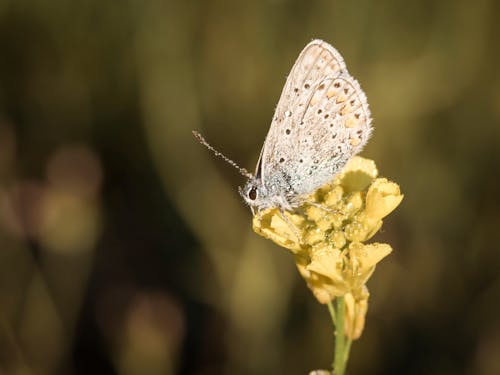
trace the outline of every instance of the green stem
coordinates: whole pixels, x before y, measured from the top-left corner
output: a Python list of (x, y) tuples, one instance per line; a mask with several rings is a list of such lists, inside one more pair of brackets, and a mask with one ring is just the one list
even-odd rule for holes
[(330, 301), (328, 304), (328, 308), (335, 327), (335, 350), (333, 362), (333, 371), (334, 375), (344, 375), (348, 359), (352, 341), (345, 336), (344, 328), (345, 314), (345, 302), (344, 297), (338, 297), (336, 300), (336, 309)]
[(329, 312), (334, 326), (335, 326), (336, 319), (336, 315), (334, 307), (332, 302), (330, 300), (327, 305), (328, 307)]
[(345, 354), (344, 365), (344, 371), (346, 367), (348, 362), (352, 340), (349, 338), (348, 337), (346, 344)]
[(345, 357), (344, 352), (345, 347), (344, 324), (345, 302), (343, 297), (337, 297), (336, 315), (335, 346), (335, 350), (333, 366), (334, 372), (335, 375), (344, 375), (345, 366), (344, 361)]

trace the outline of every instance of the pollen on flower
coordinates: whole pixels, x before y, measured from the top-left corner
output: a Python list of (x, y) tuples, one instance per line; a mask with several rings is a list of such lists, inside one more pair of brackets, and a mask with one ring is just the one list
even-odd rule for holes
[(330, 185), (331, 189), (327, 190), (324, 195), (324, 201), (326, 205), (331, 206), (338, 204), (341, 200), (344, 193), (342, 187), (338, 185)]
[(383, 223), (382, 219), (395, 209), (401, 202), (403, 198), (398, 185), (383, 178), (377, 178), (378, 174), (375, 162), (357, 156), (352, 158), (330, 184), (325, 185), (305, 199), (305, 203), (293, 212), (285, 212), (286, 220), (278, 209), (268, 209), (255, 215), (253, 219), (253, 227), (255, 232), (292, 251), (298, 270), (318, 301), (325, 304), (337, 297), (345, 296), (346, 306), (346, 334), (352, 339), (358, 339), (363, 329), (369, 294), (366, 284), (377, 264), (392, 251), (390, 245), (377, 243), (365, 244), (381, 227)]
[(343, 231), (335, 231), (331, 233), (330, 237), (330, 241), (331, 241), (333, 246), (338, 249), (343, 248), (345, 245), (347, 240), (345, 235)]

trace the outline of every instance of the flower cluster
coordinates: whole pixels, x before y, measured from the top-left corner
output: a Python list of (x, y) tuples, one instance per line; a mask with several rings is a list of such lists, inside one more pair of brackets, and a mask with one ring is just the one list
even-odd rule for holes
[(403, 198), (398, 185), (383, 178), (377, 178), (378, 172), (375, 163), (371, 160), (356, 156), (349, 161), (333, 182), (319, 189), (306, 199), (304, 204), (293, 212), (281, 212), (275, 207), (256, 214), (253, 219), (253, 227), (255, 232), (290, 250), (294, 255), (298, 270), (319, 302), (325, 304), (330, 302), (336, 297), (344, 297), (346, 309), (345, 314), (345, 332), (347, 337), (353, 340), (359, 338), (363, 330), (369, 295), (366, 283), (373, 272), (377, 263), (392, 251), (390, 245), (381, 243), (364, 244), (382, 227), (382, 219), (397, 207)]

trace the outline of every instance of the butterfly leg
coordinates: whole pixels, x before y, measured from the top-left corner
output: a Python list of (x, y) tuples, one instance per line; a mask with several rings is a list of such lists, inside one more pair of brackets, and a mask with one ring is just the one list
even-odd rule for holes
[(297, 239), (297, 243), (301, 243), (301, 236), (300, 236), (296, 226), (295, 226), (285, 214), (285, 212), (284, 210), (280, 208), (279, 211), (281, 215), (284, 220), (288, 225)]
[(321, 209), (322, 210), (327, 212), (328, 213), (333, 213), (342, 214), (342, 212), (338, 210), (332, 209), (318, 203), (311, 201), (305, 201), (304, 203)]

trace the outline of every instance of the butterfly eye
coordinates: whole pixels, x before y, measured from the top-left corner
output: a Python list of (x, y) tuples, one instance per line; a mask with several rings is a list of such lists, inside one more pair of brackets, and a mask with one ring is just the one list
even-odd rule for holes
[(251, 200), (255, 200), (257, 197), (257, 189), (254, 187), (253, 187), (249, 190), (248, 195), (248, 196)]

